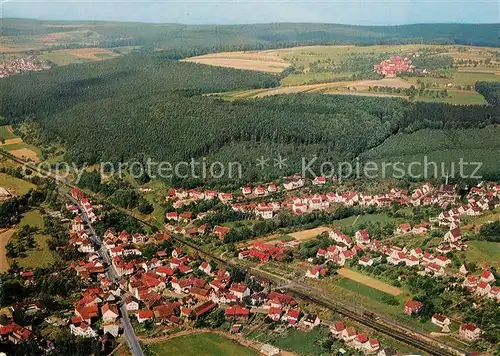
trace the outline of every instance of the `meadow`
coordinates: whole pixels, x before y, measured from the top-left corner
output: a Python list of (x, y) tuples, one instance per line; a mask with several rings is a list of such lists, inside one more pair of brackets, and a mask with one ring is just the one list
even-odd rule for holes
[(467, 243), (469, 248), (464, 253), (467, 261), (473, 262), (486, 267), (492, 266), (496, 268), (500, 268), (500, 243), (498, 243), (487, 241), (468, 241)]
[(26, 194), (30, 189), (34, 189), (37, 187), (31, 183), (21, 179), (16, 178), (4, 173), (0, 173), (0, 187), (7, 189), (11, 195), (15, 196), (22, 195)]
[(161, 343), (150, 344), (149, 347), (152, 352), (157, 355), (174, 355), (197, 356), (255, 356), (259, 354), (258, 352), (244, 346), (232, 340), (228, 339), (216, 334), (206, 333), (196, 334), (186, 336), (181, 336), (165, 342)]

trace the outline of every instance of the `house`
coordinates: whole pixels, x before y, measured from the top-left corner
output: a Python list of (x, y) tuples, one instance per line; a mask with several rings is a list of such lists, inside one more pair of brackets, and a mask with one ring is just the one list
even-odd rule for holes
[(337, 321), (337, 322), (330, 326), (330, 331), (333, 337), (336, 338), (337, 338), (341, 337), (342, 332), (344, 331), (345, 327), (342, 321)]
[(86, 338), (93, 338), (97, 337), (97, 333), (86, 323), (82, 321), (76, 325), (72, 324), (70, 324), (70, 331), (73, 335), (78, 336), (80, 336)]
[(220, 226), (215, 226), (213, 230), (213, 233), (218, 236), (219, 239), (224, 239), (225, 235), (227, 235), (229, 233), (230, 229), (226, 227)]
[(225, 309), (225, 314), (226, 318), (237, 319), (248, 319), (250, 311), (246, 308), (237, 305), (235, 306), (231, 306)]
[(481, 281), (477, 284), (476, 293), (482, 296), (486, 296), (490, 292), (491, 288), (491, 286), (487, 283), (483, 281)]
[(123, 301), (126, 309), (128, 311), (135, 311), (139, 310), (139, 303), (137, 299), (131, 295), (127, 295), (129, 296), (124, 297)]
[(461, 325), (459, 329), (459, 336), (464, 339), (470, 341), (474, 341), (479, 339), (481, 335), (481, 329), (477, 327), (478, 326), (474, 323), (466, 323)]
[(428, 231), (428, 225), (427, 223), (423, 223), (421, 224), (417, 224), (413, 227), (412, 232), (414, 234), (420, 235), (422, 234), (426, 234)]
[(300, 309), (298, 308), (294, 308), (296, 309), (292, 309), (288, 310), (286, 317), (289, 324), (291, 325), (295, 325), (298, 321), (300, 317), (301, 313)]
[(230, 288), (229, 291), (235, 295), (240, 300), (247, 296), (249, 296), (251, 292), (247, 285), (244, 283), (233, 283)]
[(320, 325), (321, 321), (319, 317), (316, 314), (310, 313), (309, 314), (308, 313), (303, 321), (304, 326), (311, 329), (319, 325)]
[(370, 242), (370, 238), (369, 233), (367, 229), (362, 229), (364, 230), (358, 230), (355, 234), (355, 238), (358, 244), (367, 244)]
[(366, 267), (367, 266), (372, 266), (374, 262), (374, 260), (370, 258), (366, 257), (362, 257), (358, 259), (358, 264)]
[(369, 340), (367, 335), (363, 333), (361, 333), (357, 335), (356, 336), (353, 343), (354, 348), (361, 350), (366, 348), (366, 346), (364, 346), (368, 343), (368, 339)]
[(313, 179), (312, 184), (315, 185), (322, 185), (326, 183), (326, 178), (323, 176), (317, 176)]
[(323, 268), (322, 266), (316, 265), (306, 271), (306, 277), (318, 279), (321, 277), (319, 276), (325, 276), (328, 272), (328, 268)]
[(118, 307), (114, 304), (106, 303), (101, 307), (101, 311), (102, 317), (104, 322), (114, 322), (119, 316)]
[(281, 312), (282, 312), (281, 308), (277, 307), (270, 307), (268, 311), (268, 317), (273, 321), (279, 321), (281, 317)]
[(377, 356), (396, 356), (397, 354), (394, 350), (388, 347), (386, 347), (378, 352)]
[(404, 312), (408, 315), (416, 314), (420, 311), (423, 306), (423, 303), (420, 302), (415, 300), (410, 300), (406, 302), (404, 306)]
[(350, 326), (349, 326), (342, 331), (341, 336), (342, 340), (346, 342), (348, 342), (353, 341), (356, 337), (357, 333), (354, 327)]
[(141, 309), (143, 310), (138, 310), (136, 314), (138, 323), (142, 323), (148, 320), (153, 320), (154, 318), (154, 314), (152, 310), (146, 309)]
[(380, 346), (380, 344), (378, 340), (374, 338), (371, 338), (367, 341), (369, 342), (365, 344), (365, 349), (370, 353), (374, 353), (379, 350)]
[(436, 314), (434, 314), (431, 319), (431, 322), (436, 325), (442, 328), (445, 326), (449, 326), (450, 322), (450, 320), (449, 318), (442, 315)]
[(211, 265), (207, 261), (203, 261), (198, 268), (198, 269), (206, 274), (210, 274), (212, 269)]
[(167, 221), (168, 220), (178, 221), (179, 220), (179, 216), (178, 216), (177, 212), (167, 212), (166, 217)]
[(404, 224), (399, 224), (396, 230), (396, 234), (407, 234), (411, 232), (411, 225), (408, 223), (402, 223)]
[(456, 242), (460, 240), (462, 236), (460, 229), (461, 228), (455, 228), (453, 229), (448, 231), (444, 236), (444, 241), (451, 242)]
[(496, 281), (496, 280), (492, 272), (486, 270), (484, 271), (483, 271), (480, 277), (481, 281), (483, 281), (487, 283), (492, 283)]
[(260, 354), (264, 356), (276, 356), (280, 354), (280, 349), (268, 344), (263, 344), (260, 350)]

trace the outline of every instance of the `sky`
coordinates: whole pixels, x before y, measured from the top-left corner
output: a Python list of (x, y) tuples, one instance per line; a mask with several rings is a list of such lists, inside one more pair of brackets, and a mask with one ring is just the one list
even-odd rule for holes
[(500, 23), (500, 0), (326, 0), (174, 0), (21, 0), (1, 0), (1, 17), (20, 17), (47, 20), (99, 20), (197, 24), (237, 24), (283, 22), (311, 22), (365, 25), (391, 25), (417, 23)]

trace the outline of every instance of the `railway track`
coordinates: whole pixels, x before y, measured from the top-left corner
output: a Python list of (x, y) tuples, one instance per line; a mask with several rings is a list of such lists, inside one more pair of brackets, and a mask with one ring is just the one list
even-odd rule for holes
[[(331, 300), (327, 300), (323, 297), (311, 292), (311, 287), (306, 291), (301, 287), (286, 279), (251, 267), (249, 273), (260, 279), (279, 286), (283, 281), (288, 282), (287, 286), (283, 288), (303, 300), (311, 302), (343, 315), (379, 332), (419, 349), (432, 355), (444, 356), (455, 355), (465, 355), (466, 353), (438, 342), (433, 342), (424, 335), (419, 334), (402, 326), (397, 325), (389, 325), (370, 317), (368, 317), (355, 311), (336, 301)], [(8, 158), (39, 173), (44, 176), (56, 181), (59, 184), (72, 188), (77, 187), (64, 179), (11, 155), (4, 151), (0, 150), (0, 155)], [(248, 268), (221, 258), (209, 252), (203, 250), (196, 245), (190, 242), (172, 235), (171, 237), (174, 241), (190, 248), (196, 251), (201, 255), (216, 261), (222, 265), (236, 267), (248, 270)], [(150, 228), (154, 229), (163, 228), (138, 218), (134, 214), (127, 210), (108, 202), (113, 208), (133, 218), (140, 223)], [(94, 193), (83, 190), (89, 197), (94, 197), (103, 200)]]

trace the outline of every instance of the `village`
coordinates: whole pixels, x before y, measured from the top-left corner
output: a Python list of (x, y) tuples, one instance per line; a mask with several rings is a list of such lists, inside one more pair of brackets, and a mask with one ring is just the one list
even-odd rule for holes
[(5, 60), (0, 62), (0, 78), (3, 78), (26, 72), (35, 71), (40, 71), (52, 68), (49, 63), (34, 56), (24, 56), (11, 60)]
[[(99, 339), (104, 347), (114, 348), (124, 331), (124, 319), (130, 322), (136, 331), (155, 330), (167, 333), (175, 329), (193, 329), (207, 319), (219, 325), (224, 324), (230, 334), (241, 335), (242, 329), (264, 322), (305, 330), (321, 327), (329, 328), (331, 338), (342, 342), (343, 347), (368, 354), (393, 355), (398, 351), (388, 347), (368, 330), (354, 326), (343, 320), (323, 320), (293, 296), (250, 274), (242, 273), (240, 269), (221, 267), (216, 260), (203, 258), (196, 252), (178, 245), (178, 239), (199, 240), (210, 238), (221, 241), (231, 233), (231, 227), (201, 223), (215, 211), (198, 212), (195, 217), (191, 211), (167, 212), (165, 230), (152, 234), (129, 233), (125, 230), (119, 231), (110, 226), (99, 238), (91, 226), (102, 218), (102, 204), (93, 204), (80, 189), (73, 188), (66, 209), (72, 215), (69, 245), (75, 247), (85, 258), (71, 262), (69, 266), (86, 285), (69, 316), (65, 319), (48, 316), (46, 322), (68, 327), (73, 335)], [(400, 238), (425, 235), (433, 231), (443, 231), (441, 242), (430, 250), (389, 243), (371, 236), (368, 229), (359, 229), (350, 237), (338, 228), (325, 228), (314, 237), (325, 242), (325, 248), (317, 248), (315, 253), (301, 261), (296, 252), (304, 241), (295, 239), (259, 239), (238, 244), (234, 260), (250, 268), (272, 261), (286, 265), (287, 256), (293, 255), (293, 261), (307, 267), (305, 273), (296, 281), (325, 280), (338, 269), (353, 263), (364, 269), (386, 263), (394, 268), (407, 267), (419, 275), (435, 278), (446, 276), (458, 277), (461, 286), (478, 299), (500, 301), (500, 287), (495, 284), (497, 278), (489, 269), (471, 273), (463, 263), (458, 271), (452, 270), (450, 252), (467, 250), (467, 235), (475, 232), (460, 222), (467, 217), (474, 217), (499, 208), (500, 185), (484, 183), (470, 189), (465, 202), (457, 204), (458, 197), (452, 185), (442, 185), (435, 187), (428, 183), (420, 185), (412, 191), (396, 188), (385, 194), (371, 195), (356, 191), (328, 190), (338, 184), (335, 178), (330, 182), (320, 176), (309, 182), (297, 176), (290, 176), (282, 185), (274, 184), (241, 187), (239, 194), (212, 191), (170, 189), (165, 199), (174, 208), (192, 207), (202, 201), (217, 200), (235, 212), (250, 214), (263, 221), (271, 220), (284, 211), (295, 216), (311, 214), (317, 211), (334, 211), (340, 207), (369, 207), (384, 210), (396, 203), (401, 207), (439, 206), (441, 213), (417, 224), (399, 223), (391, 235)], [(0, 337), (16, 344), (33, 336), (28, 328), (4, 320), (0, 328)], [(475, 323), (462, 322), (456, 335), (467, 343), (481, 340), (482, 331)], [(401, 308), (400, 314), (418, 315), (425, 305), (420, 300), (408, 299)], [(445, 333), (450, 333), (450, 317), (434, 313), (430, 321)], [(280, 352), (279, 348), (266, 343), (255, 343), (263, 354), (274, 355)], [(34, 271), (24, 270), (19, 274), (27, 285), (34, 277)], [(26, 312), (31, 308), (39, 308), (35, 305), (12, 305), (12, 312), (21, 307)], [(284, 202), (273, 198), (278, 192), (286, 192)], [(320, 188), (321, 192), (311, 194), (303, 191)]]

